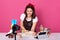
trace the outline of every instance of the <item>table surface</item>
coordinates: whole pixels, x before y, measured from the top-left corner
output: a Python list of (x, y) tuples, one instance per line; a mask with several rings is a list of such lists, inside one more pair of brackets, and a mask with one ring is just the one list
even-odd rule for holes
[[(40, 39), (42, 38), (38, 39), (36, 39), (32, 37), (27, 37), (21, 38), (18, 36), (17, 35), (17, 40), (60, 40), (60, 33), (51, 33), (49, 37), (47, 38)], [(0, 33), (0, 40), (14, 40), (14, 38), (9, 38), (5, 36), (7, 34), (5, 33)]]

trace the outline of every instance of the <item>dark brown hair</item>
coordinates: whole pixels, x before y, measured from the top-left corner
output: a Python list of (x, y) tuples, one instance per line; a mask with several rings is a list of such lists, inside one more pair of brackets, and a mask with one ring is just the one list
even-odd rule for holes
[(34, 19), (36, 15), (35, 16), (35, 11), (34, 4), (33, 6), (30, 2), (26, 7), (24, 12), (26, 16), (25, 19), (27, 16), (26, 10), (29, 8), (30, 8), (34, 11), (33, 12), (31, 17)]

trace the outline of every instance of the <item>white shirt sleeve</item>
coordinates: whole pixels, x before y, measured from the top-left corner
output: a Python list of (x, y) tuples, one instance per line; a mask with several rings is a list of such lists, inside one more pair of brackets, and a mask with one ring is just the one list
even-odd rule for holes
[(33, 23), (36, 22), (38, 22), (38, 18), (36, 16), (34, 20), (33, 18)]
[(25, 17), (25, 14), (23, 12), (20, 17), (20, 21), (21, 19), (23, 21)]

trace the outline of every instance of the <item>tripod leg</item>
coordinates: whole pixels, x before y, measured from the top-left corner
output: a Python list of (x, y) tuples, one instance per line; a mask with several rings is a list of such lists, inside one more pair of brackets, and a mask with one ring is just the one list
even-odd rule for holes
[(16, 33), (15, 35), (15, 40), (16, 40)]

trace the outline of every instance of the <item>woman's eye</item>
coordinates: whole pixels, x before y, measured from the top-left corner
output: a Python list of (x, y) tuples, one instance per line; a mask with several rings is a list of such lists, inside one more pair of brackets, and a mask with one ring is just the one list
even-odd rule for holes
[(31, 10), (30, 12), (32, 12)]

